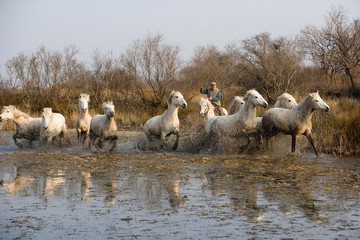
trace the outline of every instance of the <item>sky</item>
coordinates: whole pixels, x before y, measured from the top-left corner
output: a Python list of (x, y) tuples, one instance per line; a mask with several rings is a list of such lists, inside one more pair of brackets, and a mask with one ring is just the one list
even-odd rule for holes
[(237, 44), (260, 33), (267, 32), (273, 37), (285, 36), (290, 38), (296, 36), (305, 26), (310, 25), (320, 27), (325, 24), (325, 18), (332, 8), (342, 6), (347, 12), (349, 19), (360, 18), (360, 0), (354, 0), (219, 0), (0, 0), (0, 70), (7, 61), (21, 53), (29, 55), (36, 52), (41, 46), (50, 51), (58, 51), (63, 52), (65, 48), (72, 45), (79, 49), (77, 59), (86, 63), (90, 63), (95, 50), (103, 54), (121, 55), (137, 40), (142, 40), (149, 36), (161, 34), (166, 44), (180, 47), (180, 57), (185, 61), (189, 61), (194, 54), (194, 48), (213, 45), (222, 50), (228, 45), (233, 43)]

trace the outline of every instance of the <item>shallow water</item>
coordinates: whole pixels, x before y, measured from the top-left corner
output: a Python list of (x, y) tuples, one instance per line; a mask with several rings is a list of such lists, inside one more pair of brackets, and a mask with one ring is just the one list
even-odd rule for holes
[(326, 155), (320, 158), (314, 158), (313, 154), (287, 155), (280, 157), (271, 157), (265, 154), (237, 155), (214, 154), (216, 155), (192, 154), (184, 152), (161, 152), (141, 151), (136, 149), (135, 138), (129, 138), (119, 144), (116, 153), (95, 153), (75, 144), (62, 148), (51, 146), (19, 149), (13, 144), (10, 132), (0, 132), (0, 212), (0, 239), (157, 239), (212, 239), (217, 238), (240, 239), (357, 239), (360, 235), (360, 158), (337, 158)]

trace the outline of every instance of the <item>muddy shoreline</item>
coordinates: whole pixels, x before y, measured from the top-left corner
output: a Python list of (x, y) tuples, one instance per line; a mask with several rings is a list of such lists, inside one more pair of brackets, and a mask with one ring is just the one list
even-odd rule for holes
[(194, 154), (185, 152), (153, 151), (143, 151), (135, 148), (139, 137), (134, 133), (124, 133), (115, 153), (97, 153), (85, 150), (76, 144), (63, 148), (55, 146), (19, 149), (12, 143), (11, 132), (0, 132), (0, 212), (0, 239), (113, 239), (213, 239), (217, 238), (238, 239), (355, 239), (360, 235), (360, 158), (338, 158), (326, 155), (316, 159), (313, 154), (287, 155), (276, 157), (263, 154)]

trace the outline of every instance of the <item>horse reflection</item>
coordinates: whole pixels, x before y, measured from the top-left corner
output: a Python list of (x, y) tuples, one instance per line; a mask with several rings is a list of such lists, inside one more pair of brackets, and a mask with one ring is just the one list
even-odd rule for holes
[(141, 201), (149, 210), (154, 211), (159, 211), (166, 210), (166, 206), (170, 206), (173, 212), (178, 212), (185, 204), (187, 200), (187, 196), (183, 196), (180, 191), (182, 183), (182, 180), (179, 173), (169, 172), (165, 174), (149, 173), (144, 173), (141, 175), (130, 175), (125, 186), (133, 190), (132, 191), (133, 197)]
[(206, 189), (211, 190), (211, 195), (215, 197), (219, 197), (225, 195), (231, 202), (232, 208), (237, 211), (238, 211), (241, 216), (246, 216), (248, 222), (258, 222), (263, 218), (264, 214), (264, 209), (258, 205), (258, 188), (256, 183), (252, 176), (249, 175), (247, 176), (242, 173), (244, 170), (241, 166), (237, 167), (227, 167), (222, 164), (215, 164), (204, 170), (205, 174), (206, 180), (202, 182), (206, 182)]
[(14, 166), (2, 165), (1, 164), (0, 179), (1, 184), (7, 193), (16, 196), (32, 196), (42, 198), (46, 201), (54, 197), (61, 197), (70, 200), (87, 200), (89, 196), (90, 173), (85, 171), (73, 171), (67, 172), (64, 170), (56, 170), (32, 169)]
[(289, 178), (289, 174), (280, 172), (272, 173), (267, 173), (268, 177), (274, 179), (265, 183), (263, 188), (264, 196), (267, 200), (273, 202), (277, 204), (279, 209), (283, 214), (288, 216), (293, 215), (300, 211), (304, 214), (304, 216), (310, 220), (316, 221), (321, 218), (320, 215), (320, 207), (315, 204), (315, 200), (313, 196), (312, 184), (311, 183), (313, 180), (313, 176), (307, 175), (298, 172), (294, 172)]
[(103, 199), (105, 207), (110, 207), (115, 205), (116, 201), (116, 195), (118, 191), (118, 177), (116, 172), (92, 172), (91, 175), (92, 179), (92, 183), (96, 192), (97, 195), (105, 195), (104, 200)]
[(44, 196), (46, 199), (54, 196), (55, 194), (56, 189), (61, 189), (65, 181), (65, 177), (64, 176), (65, 174), (63, 170), (58, 170), (56, 171), (49, 171), (49, 172), (46, 178), (46, 182), (44, 190)]

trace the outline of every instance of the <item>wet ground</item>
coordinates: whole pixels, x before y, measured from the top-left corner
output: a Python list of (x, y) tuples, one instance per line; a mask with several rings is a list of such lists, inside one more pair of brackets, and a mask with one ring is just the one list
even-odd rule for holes
[(95, 153), (74, 143), (70, 146), (60, 148), (56, 145), (20, 149), (12, 143), (11, 132), (0, 132), (0, 239), (217, 239), (359, 239), (360, 232), (360, 158), (338, 158), (326, 155), (316, 159), (312, 153), (306, 153), (273, 157), (263, 153), (253, 154), (191, 154), (180, 150), (176, 152), (164, 151), (145, 151), (137, 149), (138, 133), (118, 133), (125, 135), (114, 153)]

